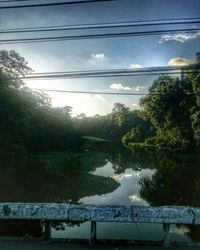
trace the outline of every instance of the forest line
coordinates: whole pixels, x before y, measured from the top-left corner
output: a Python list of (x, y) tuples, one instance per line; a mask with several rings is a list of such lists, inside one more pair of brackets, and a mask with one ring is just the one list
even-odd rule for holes
[(19, 76), (27, 74), (32, 72), (24, 58), (14, 51), (9, 51), (1, 50), (0, 55), (0, 113), (1, 117), (0, 130), (0, 148), (2, 152), (45, 152), (53, 150), (81, 149), (84, 136), (92, 136), (97, 137), (114, 142), (118, 142), (129, 147), (151, 147), (160, 149), (179, 150), (194, 150), (198, 149), (200, 142), (200, 73), (184, 73), (181, 78), (182, 79), (164, 75), (155, 80), (149, 90), (149, 95), (140, 99), (140, 110), (133, 110), (121, 103), (115, 103), (111, 113), (107, 115), (96, 115), (92, 117), (88, 117), (84, 114), (77, 115), (76, 117), (72, 117), (72, 107), (68, 106), (64, 107), (52, 107), (50, 97), (43, 92), (34, 91), (26, 87), (24, 83)]

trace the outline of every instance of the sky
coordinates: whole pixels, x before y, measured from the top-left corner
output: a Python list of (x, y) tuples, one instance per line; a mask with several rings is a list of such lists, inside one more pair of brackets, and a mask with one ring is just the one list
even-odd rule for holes
[[(125, 69), (138, 67), (186, 65), (195, 61), (196, 52), (200, 50), (200, 26), (199, 24), (191, 25), (173, 25), (166, 27), (162, 26), (143, 28), (134, 28), (135, 31), (144, 31), (150, 29), (173, 29), (193, 27), (199, 29), (196, 33), (190, 34), (186, 33), (151, 36), (147, 36), (78, 40), (22, 44), (12, 44), (8, 45), (0, 44), (0, 50), (15, 50), (28, 61), (30, 67), (36, 72), (45, 72), (104, 69)], [(11, 9), (0, 9), (0, 29), (22, 28), (63, 25), (93, 24), (100, 23), (131, 22), (135, 21), (172, 19), (183, 18), (196, 18), (200, 17), (200, 0), (119, 0), (118, 1), (68, 5), (33, 8)], [(25, 83), (31, 88), (60, 89), (65, 90), (88, 91), (138, 93), (147, 93), (149, 88), (156, 77), (150, 76), (126, 76), (122, 77), (94, 78), (84, 78), (55, 80), (30, 80)], [(52, 99), (52, 106), (73, 106), (73, 115), (84, 113), (89, 116), (97, 114), (103, 115), (111, 112), (114, 103), (119, 102), (123, 103), (133, 109), (139, 109), (138, 105), (140, 96), (116, 96), (97, 94), (76, 94), (48, 92)], [(30, 34), (26, 35), (17, 33), (19, 34), (0, 34), (0, 39), (30, 37)], [(42, 33), (34, 34), (34, 36), (57, 35), (64, 35), (69, 33), (59, 31), (55, 33)], [(65, 0), (40, 0), (42, 1), (33, 0), (29, 3), (61, 2)], [(9, 4), (0, 3), (1, 7)], [(129, 27), (126, 31), (130, 31)]]

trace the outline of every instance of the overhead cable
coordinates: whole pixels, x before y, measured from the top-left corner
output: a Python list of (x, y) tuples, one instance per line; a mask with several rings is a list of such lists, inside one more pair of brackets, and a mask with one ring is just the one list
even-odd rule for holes
[(132, 76), (130, 77), (145, 76), (161, 76), (166, 75), (170, 76), (171, 75), (175, 76), (177, 75), (189, 73), (193, 74), (197, 74), (200, 72), (198, 71), (184, 71), (180, 73), (180, 70), (178, 73), (178, 71), (176, 72), (157, 72), (143, 73), (139, 73), (121, 74), (112, 74), (106, 75), (108, 74), (102, 75), (104, 74), (98, 75), (86, 75), (82, 76), (78, 75), (74, 76), (59, 76), (55, 77), (47, 76), (44, 77), (40, 76), (32, 78), (31, 77), (27, 78), (23, 77), (20, 79), (27, 80), (47, 80), (56, 80), (69, 79), (86, 78), (102, 78), (117, 77)]
[(189, 19), (183, 19), (177, 20), (173, 19), (166, 21), (161, 20), (143, 21), (123, 22), (105, 23), (87, 24), (67, 25), (53, 26), (33, 27), (28, 28), (28, 27), (24, 28), (4, 29), (0, 29), (0, 33), (4, 34), (15, 33), (25, 33), (42, 32), (57, 31), (78, 30), (100, 29), (109, 28), (118, 28), (139, 27), (153, 26), (168, 25), (179, 25), (185, 24), (183, 25), (194, 24), (199, 24), (200, 22), (200, 18), (195, 18)]
[[(66, 90), (50, 89), (36, 88), (30, 88), (35, 91), (53, 92), (63, 93), (76, 94), (85, 94), (102, 95), (109, 95), (132, 96), (141, 96), (156, 95), (160, 96), (161, 95), (167, 95), (167, 93), (140, 93), (122, 92), (110, 92), (92, 91), (84, 91)], [(193, 93), (187, 92), (184, 93), (187, 95), (193, 95)], [(177, 88), (176, 90), (178, 90)]]
[(25, 80), (31, 79), (31, 80), (35, 79), (39, 79), (46, 80), (44, 79), (75, 78), (80, 78), (99, 77), (103, 77), (124, 76), (129, 76), (148, 75), (146, 74), (153, 75), (170, 74), (199, 73), (200, 71), (200, 65), (196, 64), (192, 65), (186, 66), (168, 67), (170, 66), (159, 67), (151, 67), (123, 69), (98, 70), (83, 71), (53, 72), (33, 73), (29, 75), (22, 76), (21, 79), (27, 79)]
[(57, 6), (66, 5), (81, 4), (94, 3), (103, 2), (107, 2), (120, 1), (118, 0), (81, 0), (83, 1), (79, 0), (75, 0), (75, 1), (56, 2), (48, 3), (35, 4), (21, 5), (14, 5), (4, 6), (0, 6), (0, 10), (3, 9), (12, 9), (25, 8), (40, 7)]
[(32, 43), (45, 42), (56, 41), (73, 40), (92, 39), (112, 38), (119, 37), (141, 36), (159, 35), (168, 34), (174, 34), (182, 32), (185, 33), (195, 33), (199, 31), (199, 28), (188, 28), (186, 29), (176, 29), (164, 30), (144, 31), (122, 32), (95, 34), (72, 35), (54, 36), (45, 37), (29, 38), (20, 38), (6, 39), (2, 39), (0, 40), (0, 44), (5, 44), (24, 43)]
[(130, 96), (134, 95), (139, 96), (148, 95), (148, 93), (132, 93), (116, 92), (109, 92), (93, 91), (83, 91), (67, 90), (50, 89), (33, 88), (32, 90), (38, 91), (55, 92), (64, 93), (81, 94), (93, 94), (98, 95), (96, 94), (107, 95), (126, 95)]

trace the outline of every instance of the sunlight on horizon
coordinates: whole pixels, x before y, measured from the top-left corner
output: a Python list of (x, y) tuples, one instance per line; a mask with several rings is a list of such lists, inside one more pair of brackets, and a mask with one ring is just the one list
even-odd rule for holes
[[(112, 109), (115, 103), (119, 102), (124, 104), (132, 110), (139, 109), (139, 100), (142, 96), (124, 96), (97, 94), (72, 93), (44, 91), (51, 99), (52, 107), (57, 107), (72, 106), (72, 116), (75, 116), (83, 112), (87, 116), (93, 116), (97, 114), (102, 115), (106, 115), (112, 112)], [(89, 91), (93, 91), (88, 88), (82, 87), (80, 83), (75, 81), (76, 84), (71, 84), (69, 79), (63, 83), (58, 81), (43, 81), (41, 80), (37, 81), (31, 80), (27, 80), (29, 81), (25, 81), (27, 87), (34, 90), (38, 88), (41, 89), (52, 89), (50, 90), (57, 89), (62, 90)], [(143, 91), (144, 87), (138, 85), (134, 86), (134, 83), (131, 89), (126, 90), (127, 87), (124, 85), (115, 83), (115, 84), (111, 84), (101, 89), (96, 90), (97, 86), (94, 86), (94, 91), (108, 92), (122, 92), (126, 93), (132, 91), (133, 93), (137, 93)], [(117, 84), (117, 88), (112, 88), (116, 86)]]

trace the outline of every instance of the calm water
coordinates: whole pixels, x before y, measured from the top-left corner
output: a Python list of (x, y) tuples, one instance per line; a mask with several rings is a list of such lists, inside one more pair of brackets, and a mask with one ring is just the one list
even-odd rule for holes
[[(165, 153), (139, 151), (135, 152), (131, 152), (123, 148), (115, 148), (111, 144), (106, 147), (101, 149), (91, 150), (87, 150), (77, 153), (68, 153), (64, 152), (45, 155), (35, 155), (20, 157), (11, 157), (1, 156), (0, 167), (0, 198), (1, 202), (67, 202), (88, 204), (127, 205), (142, 205), (146, 206), (175, 205), (181, 205), (200, 206), (200, 157), (197, 155), (176, 155)], [(98, 238), (109, 239), (161, 240), (164, 235), (161, 225), (97, 223), (97, 232)], [(40, 236), (42, 232), (41, 225), (38, 223), (29, 224), (20, 222), (15, 225), (10, 226), (8, 222), (3, 222), (0, 227), (0, 235), (14, 235), (18, 236), (28, 234), (35, 236)], [(89, 232), (89, 222), (76, 225), (54, 224), (53, 237), (84, 238), (88, 238)], [(199, 227), (187, 227), (183, 226), (178, 228), (174, 226), (171, 230), (171, 237), (183, 241), (200, 241)]]

